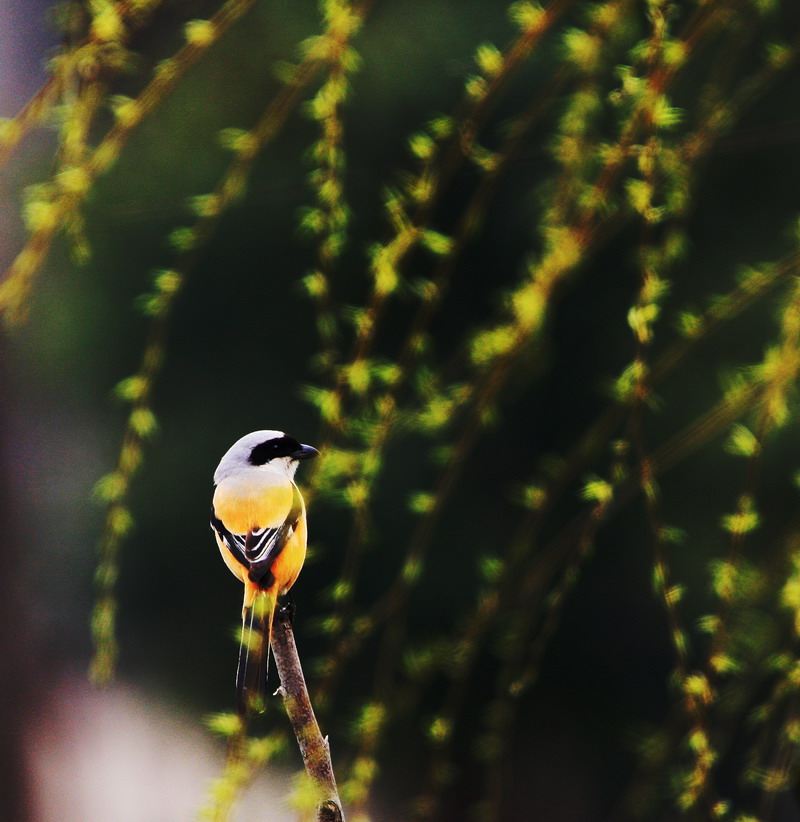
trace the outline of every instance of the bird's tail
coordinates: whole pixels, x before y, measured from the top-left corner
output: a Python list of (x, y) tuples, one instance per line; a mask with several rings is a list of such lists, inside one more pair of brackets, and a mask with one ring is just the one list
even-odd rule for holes
[(246, 715), (263, 712), (266, 706), (266, 687), (273, 619), (276, 603), (276, 595), (272, 592), (259, 591), (243, 611), (243, 619), (236, 681), (238, 710), (241, 715)]

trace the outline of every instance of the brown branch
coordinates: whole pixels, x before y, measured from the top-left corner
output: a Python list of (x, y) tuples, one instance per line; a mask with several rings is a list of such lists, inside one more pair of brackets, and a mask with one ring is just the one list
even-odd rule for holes
[(299, 745), (306, 772), (318, 791), (317, 822), (344, 822), (345, 818), (337, 788), (327, 738), (322, 737), (309, 697), (294, 638), (289, 608), (279, 608), (275, 615), (271, 644), (272, 651), (281, 682), (280, 692), (283, 698), (285, 708)]

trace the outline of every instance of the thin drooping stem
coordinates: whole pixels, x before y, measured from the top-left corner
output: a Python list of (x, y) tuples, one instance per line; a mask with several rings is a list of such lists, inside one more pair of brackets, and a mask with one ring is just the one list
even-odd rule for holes
[(344, 814), (338, 792), (327, 739), (322, 736), (311, 704), (294, 637), (289, 608), (279, 608), (275, 615), (271, 646), (281, 683), (280, 691), (289, 720), (299, 745), (306, 772), (318, 791), (317, 810), (317, 822), (344, 822)]

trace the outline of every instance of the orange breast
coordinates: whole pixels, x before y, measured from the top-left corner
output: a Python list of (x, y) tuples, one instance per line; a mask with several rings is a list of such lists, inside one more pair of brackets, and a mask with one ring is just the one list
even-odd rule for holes
[(283, 595), (295, 582), (302, 568), (306, 553), (306, 540), (307, 542), (305, 512), (303, 512), (296, 529), (273, 564), (271, 569), (275, 580), (275, 588), (278, 595)]
[(283, 523), (291, 508), (293, 497), (293, 487), (291, 481), (284, 477), (275, 476), (263, 471), (261, 475), (257, 474), (241, 477), (231, 477), (224, 480), (217, 486), (213, 500), (215, 514), (232, 533), (245, 534), (252, 529), (277, 527)]
[[(224, 479), (216, 488), (213, 500), (214, 513), (232, 533), (243, 534), (255, 528), (276, 528), (283, 524), (290, 512), (294, 501), (294, 486), (289, 479), (278, 476), (274, 477), (264, 472), (263, 476), (240, 477)], [(305, 559), (307, 538), (305, 508), (301, 501), (301, 512), (296, 528), (275, 560), (271, 568), (275, 583), (270, 589), (281, 595), (288, 591), (297, 579)], [(230, 552), (218, 537), (218, 547), (228, 568), (245, 585), (245, 607), (251, 602), (259, 588), (248, 579), (247, 570)]]

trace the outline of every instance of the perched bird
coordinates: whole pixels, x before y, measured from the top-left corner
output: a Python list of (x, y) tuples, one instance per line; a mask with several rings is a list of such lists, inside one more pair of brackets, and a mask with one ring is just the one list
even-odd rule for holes
[(224, 561), (233, 574), (244, 583), (243, 622), (236, 683), (238, 707), (241, 714), (263, 711), (273, 617), (278, 597), (286, 593), (297, 579), (305, 559), (307, 532), (304, 500), (293, 480), (299, 461), (316, 456), (319, 451), (280, 431), (263, 430), (250, 433), (238, 440), (223, 456), (214, 474), (215, 489), (212, 507), (211, 526)]

